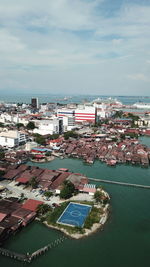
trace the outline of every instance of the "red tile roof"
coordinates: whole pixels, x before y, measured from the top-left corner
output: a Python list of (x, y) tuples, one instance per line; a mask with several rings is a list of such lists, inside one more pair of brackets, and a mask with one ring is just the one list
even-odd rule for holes
[(16, 210), (12, 213), (13, 216), (19, 218), (19, 219), (23, 219), (29, 215), (29, 214), (33, 212), (30, 210), (25, 209), (21, 207), (22, 208), (20, 208)]
[(63, 172), (65, 173), (61, 173), (57, 179), (52, 183), (51, 188), (52, 189), (56, 189), (67, 179), (70, 174), (69, 172)]
[(7, 215), (8, 214), (1, 213), (0, 214), (0, 223)]
[(43, 202), (41, 201), (30, 199), (28, 199), (22, 206), (22, 208), (27, 209), (32, 211), (36, 211), (37, 207), (41, 204), (43, 204)]
[(96, 188), (92, 188), (84, 187), (83, 190), (83, 192), (91, 193), (95, 193), (96, 192)]
[(17, 179), (16, 180), (16, 181), (23, 184), (27, 184), (28, 183), (30, 179), (26, 177), (21, 177)]

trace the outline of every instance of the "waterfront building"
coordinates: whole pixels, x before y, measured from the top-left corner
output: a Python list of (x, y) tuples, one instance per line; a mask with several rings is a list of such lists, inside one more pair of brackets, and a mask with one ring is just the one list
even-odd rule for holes
[(32, 199), (30, 199), (26, 200), (26, 201), (22, 206), (23, 209), (29, 210), (35, 212), (36, 212), (38, 206), (44, 203), (42, 202), (44, 201), (40, 201)]
[(35, 218), (36, 214), (36, 209), (38, 205), (44, 203), (40, 201), (32, 200), (26, 201), (24, 205), (18, 202), (19, 200), (18, 198), (10, 197), (12, 198), (8, 198), (0, 200), (0, 242), (4, 241), (7, 238), (12, 234), (16, 232), (21, 226), (25, 226)]

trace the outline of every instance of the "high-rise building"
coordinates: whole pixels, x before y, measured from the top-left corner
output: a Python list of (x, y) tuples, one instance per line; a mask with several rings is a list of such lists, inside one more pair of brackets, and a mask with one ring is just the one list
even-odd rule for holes
[(38, 98), (31, 98), (31, 105), (33, 109), (38, 109), (39, 107)]
[(78, 122), (90, 122), (95, 123), (96, 121), (96, 117), (97, 113), (96, 112), (96, 108), (92, 106), (78, 106), (78, 107), (75, 111), (75, 121)]

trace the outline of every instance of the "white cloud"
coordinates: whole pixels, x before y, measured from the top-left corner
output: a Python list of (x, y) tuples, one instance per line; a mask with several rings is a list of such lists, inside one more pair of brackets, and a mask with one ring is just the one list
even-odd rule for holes
[(141, 73), (134, 73), (136, 74), (132, 74), (128, 75), (128, 78), (132, 80), (140, 81), (144, 81), (145, 82), (150, 81), (150, 80), (145, 74)]
[[(48, 89), (50, 83), (57, 91), (67, 90), (67, 86), (71, 86), (75, 93), (80, 85), (90, 91), (91, 86), (93, 93), (98, 91), (100, 88), (104, 88), (104, 92), (111, 92), (114, 90), (126, 90), (130, 93), (133, 88), (133, 82), (139, 81), (144, 82), (143, 93), (148, 91), (148, 83), (149, 64), (144, 64), (149, 62), (150, 32), (149, 34), (150, 22), (150, 6), (133, 4), (132, 0), (127, 5), (125, 0), (121, 8), (112, 16), (105, 16), (101, 11), (101, 6), (106, 0), (78, 0), (74, 1), (70, 0), (43, 0), (42, 2), (35, 0), (28, 0), (24, 1), (16, 0), (1, 0), (0, 7), (0, 41), (1, 83), (0, 88), (14, 87), (19, 88), (23, 84), (29, 89), (43, 87)], [(10, 75), (9, 84), (7, 79)]]
[(25, 49), (25, 46), (18, 37), (16, 37), (9, 33), (7, 30), (1, 29), (0, 32), (0, 50), (1, 52), (5, 52), (9, 53), (17, 51), (21, 51)]

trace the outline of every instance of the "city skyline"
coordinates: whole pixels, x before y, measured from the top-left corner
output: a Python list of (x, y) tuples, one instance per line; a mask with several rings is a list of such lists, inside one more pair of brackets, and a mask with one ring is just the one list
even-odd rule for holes
[(150, 55), (149, 51), (150, 39), (149, 29), (150, 23), (150, 3), (147, 1), (131, 0), (114, 0), (113, 3), (109, 0), (78, 0), (74, 1), (64, 0), (59, 0), (51, 1), (45, 0), (40, 3), (33, 0), (22, 2), (18, 1), (2, 0), (0, 6), (1, 25), (0, 29), (1, 79), (0, 92), (13, 94), (18, 93), (29, 93), (35, 95), (39, 93), (63, 94), (67, 94), (124, 95), (150, 95), (149, 85), (150, 85), (149, 71), (150, 65)]

